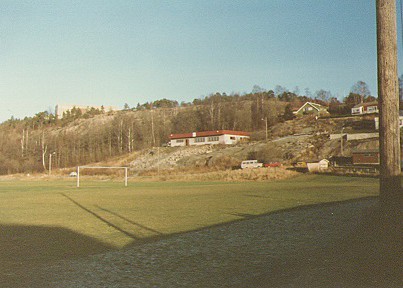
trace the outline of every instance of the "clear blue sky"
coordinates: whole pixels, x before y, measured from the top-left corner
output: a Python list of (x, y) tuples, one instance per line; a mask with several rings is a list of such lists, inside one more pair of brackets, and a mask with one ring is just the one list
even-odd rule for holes
[(120, 107), (127, 103), (132, 107), (139, 103), (165, 98), (181, 101), (188, 101), (215, 92), (250, 92), (255, 84), (267, 89), (273, 89), (277, 85), (282, 85), (292, 91), (297, 85), (302, 92), (308, 87), (312, 93), (320, 89), (330, 90), (333, 94), (341, 98), (348, 93), (352, 85), (359, 80), (366, 81), (373, 95), (377, 95), (376, 78), (376, 28), (375, 1), (361, 0), (228, 0), (134, 1), (130, 0), (97, 1), (93, 0), (65, 1), (34, 1), (0, 0), (0, 122), (12, 116), (22, 118), (61, 104), (94, 105), (112, 105)]

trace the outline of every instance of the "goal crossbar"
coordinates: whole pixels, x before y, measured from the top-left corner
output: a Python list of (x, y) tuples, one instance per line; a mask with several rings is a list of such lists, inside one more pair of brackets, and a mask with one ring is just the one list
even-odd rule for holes
[(128, 167), (120, 166), (77, 166), (77, 188), (81, 187), (80, 186), (80, 169), (86, 168), (91, 169), (124, 169), (125, 173), (124, 179), (125, 187), (127, 187), (128, 183)]

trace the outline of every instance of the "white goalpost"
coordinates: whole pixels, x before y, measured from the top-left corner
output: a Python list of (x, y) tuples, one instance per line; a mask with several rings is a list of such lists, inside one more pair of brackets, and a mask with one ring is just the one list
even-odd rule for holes
[(128, 167), (124, 167), (108, 166), (77, 166), (77, 188), (81, 187), (80, 186), (80, 169), (86, 168), (91, 169), (124, 169), (125, 173), (124, 174), (124, 179), (125, 187), (127, 187), (128, 183)]

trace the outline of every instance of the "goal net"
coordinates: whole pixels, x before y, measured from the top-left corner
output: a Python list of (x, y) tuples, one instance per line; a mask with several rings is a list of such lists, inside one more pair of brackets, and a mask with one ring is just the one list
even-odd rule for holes
[(128, 167), (124, 167), (108, 166), (77, 166), (77, 188), (81, 187), (80, 186), (80, 171), (82, 171), (84, 169), (120, 169), (124, 170), (124, 184), (126, 188), (128, 185)]

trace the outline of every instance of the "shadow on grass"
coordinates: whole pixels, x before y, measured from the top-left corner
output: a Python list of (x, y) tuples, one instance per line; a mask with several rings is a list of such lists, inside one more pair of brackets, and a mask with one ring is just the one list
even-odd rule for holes
[[(62, 193), (61, 194), (61, 195), (80, 208), (104, 223), (132, 239), (137, 241), (142, 239), (131, 232), (129, 232), (101, 216), (78, 202), (70, 197)], [(115, 212), (99, 206), (94, 206), (96, 207), (102, 211), (103, 211), (129, 223), (135, 227), (151, 232), (159, 236), (165, 235), (164, 234), (158, 231), (131, 220)]]
[(243, 195), (246, 197), (255, 198), (269, 198), (269, 196), (258, 195), (248, 194)]
[(138, 240), (139, 238), (135, 235), (132, 233), (128, 232), (125, 230), (116, 225), (109, 221), (104, 218), (96, 213), (85, 207), (70, 197), (62, 193), (60, 193), (62, 196), (66, 198), (74, 204), (80, 208), (93, 216), (99, 220), (104, 223), (132, 239), (134, 240)]
[[(144, 238), (139, 238), (125, 246), (125, 248), (128, 248), (146, 243), (158, 241), (170, 238), (189, 233), (203, 231), (209, 229), (223, 227), (239, 222), (247, 220), (251, 220), (268, 216), (273, 215), (302, 210), (309, 209), (316, 207), (332, 207), (330, 206), (346, 203), (351, 203), (373, 199), (377, 199), (377, 196), (368, 196), (366, 197), (359, 198), (337, 201), (324, 203), (303, 205), (279, 210), (277, 210), (262, 214), (250, 214), (234, 212), (235, 213), (228, 213), (228, 215), (239, 217), (239, 219), (232, 220), (228, 222), (224, 222), (215, 224), (208, 226), (182, 232), (174, 232), (169, 234), (165, 234), (161, 233), (150, 237)], [(151, 229), (151, 231), (160, 232)]]
[(146, 230), (153, 233), (157, 235), (164, 235), (164, 233), (158, 231), (151, 228), (145, 226), (139, 223), (133, 221), (115, 212), (99, 206), (96, 206), (97, 208), (101, 210), (117, 217), (123, 220), (128, 223), (132, 224), (133, 226), (138, 227), (142, 229)]
[(247, 219), (251, 219), (256, 218), (256, 215), (243, 213), (229, 213), (229, 215), (230, 215), (242, 218), (246, 220)]
[[(275, 261), (265, 273), (249, 281), (248, 285), (240, 287), (401, 287), (402, 274), (401, 253), (401, 222), (389, 222), (382, 218), (374, 207), (372, 211), (367, 211), (357, 229), (347, 235), (342, 235), (341, 240), (334, 241), (323, 249), (312, 247), (299, 247), (300, 251), (294, 256), (287, 254), (284, 258), (271, 260)], [(34, 271), (53, 261), (83, 257), (91, 254), (104, 253), (112, 248), (94, 239), (63, 228), (31, 226), (3, 225), (0, 229), (0, 287), (41, 287), (39, 283), (46, 283), (46, 279), (39, 279)], [(353, 203), (367, 199), (376, 199), (374, 196), (359, 199), (298, 207), (273, 212), (263, 215), (255, 215), (235, 213), (233, 215), (243, 218), (229, 223), (219, 224), (197, 230), (204, 230), (216, 227), (230, 225), (235, 222), (245, 221), (276, 214), (282, 214), (287, 218), (287, 212), (313, 208), (328, 207), (339, 204), (349, 202)], [(189, 232), (166, 235), (162, 235), (151, 229), (157, 235), (143, 240), (134, 240), (128, 247), (144, 243), (172, 237)], [(122, 216), (111, 211), (103, 210), (125, 220)], [(95, 214), (84, 207), (80, 207), (90, 213)], [(26, 286), (21, 285), (22, 282), (31, 284)], [(100, 215), (92, 215), (98, 218)]]
[[(323, 228), (317, 225), (315, 218), (311, 219), (312, 223), (303, 225), (308, 230), (300, 231), (300, 233), (312, 235), (311, 241), (298, 244), (294, 248), (288, 247), (288, 252), (282, 254), (281, 258), (268, 260), (270, 263), (269, 267), (260, 267), (261, 276), (253, 278), (246, 277), (247, 282), (231, 287), (402, 287), (403, 280), (402, 257), (402, 224), (399, 218), (388, 219), (382, 216), (377, 203), (377, 197), (364, 197), (364, 198), (335, 202), (303, 206), (271, 212), (263, 215), (255, 215), (240, 213), (231, 213), (241, 219), (196, 230), (201, 231), (233, 224), (237, 222), (248, 221), (272, 215), (282, 215), (286, 224), (288, 213), (312, 209), (331, 208), (340, 204), (353, 203), (359, 203), (360, 201), (373, 200), (374, 205), (363, 213), (358, 219), (351, 219), (351, 231), (340, 229), (337, 222), (333, 223), (336, 237), (331, 239), (326, 245), (317, 246), (314, 239)], [(185, 233), (178, 233), (160, 237), (156, 236), (148, 239), (150, 241), (171, 237)], [(242, 268), (243, 263), (234, 263), (231, 269), (235, 271)], [(285, 228), (284, 233), (294, 233)], [(323, 225), (322, 221), (318, 224)]]
[(36, 268), (58, 260), (72, 259), (105, 252), (113, 248), (100, 242), (92, 238), (67, 229), (56, 227), (32, 226), (6, 225), (0, 225), (0, 287), (24, 287), (24, 283), (29, 284), (35, 282), (36, 276), (33, 272)]
[(254, 281), (253, 287), (390, 287), (403, 287), (403, 273), (402, 218), (401, 214), (386, 217), (377, 204), (363, 214), (362, 220), (352, 232), (343, 234), (342, 240), (330, 243), (325, 249), (304, 250), (296, 257), (285, 259), (275, 265), (276, 269)]

